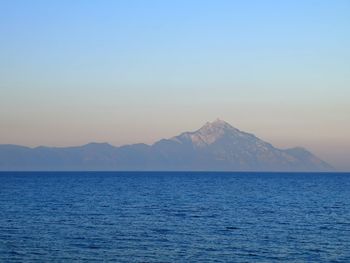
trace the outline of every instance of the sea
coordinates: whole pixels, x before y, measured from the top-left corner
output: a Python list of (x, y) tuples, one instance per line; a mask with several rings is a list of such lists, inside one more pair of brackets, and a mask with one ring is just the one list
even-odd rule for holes
[(350, 173), (236, 173), (196, 172), (1, 172), (0, 177), (0, 262), (350, 262)]

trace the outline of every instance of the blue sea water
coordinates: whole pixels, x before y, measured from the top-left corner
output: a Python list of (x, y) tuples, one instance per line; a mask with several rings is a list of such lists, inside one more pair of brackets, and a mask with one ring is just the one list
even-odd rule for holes
[(350, 262), (350, 174), (320, 173), (307, 174), (279, 173), (196, 173), (185, 172), (177, 173), (159, 172), (151, 173), (76, 172), (56, 173), (47, 172), (9, 173), (0, 173), (0, 262), (61, 262), (84, 261), (145, 262)]

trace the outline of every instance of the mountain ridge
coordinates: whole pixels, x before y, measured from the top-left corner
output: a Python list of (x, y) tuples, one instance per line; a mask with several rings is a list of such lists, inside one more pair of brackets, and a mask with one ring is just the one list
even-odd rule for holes
[(239, 130), (223, 120), (218, 119), (212, 122), (208, 122), (196, 131), (182, 133), (168, 139), (162, 139), (150, 145), (141, 143), (125, 145), (117, 147), (107, 143), (99, 143), (93, 142), (81, 146), (61, 147), (53, 147), (41, 146), (33, 148), (6, 144), (0, 145), (0, 170), (121, 170), (158, 170), (181, 171), (330, 171), (334, 168), (304, 148), (300, 147), (285, 149), (276, 148), (271, 144), (260, 139), (253, 134)]

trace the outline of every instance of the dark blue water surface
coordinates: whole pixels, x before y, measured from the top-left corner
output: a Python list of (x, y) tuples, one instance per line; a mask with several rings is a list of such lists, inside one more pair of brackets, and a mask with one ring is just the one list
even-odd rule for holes
[(125, 173), (52, 173), (0, 173), (0, 262), (23, 261), (57, 262), (88, 261), (145, 262), (350, 262), (350, 174), (289, 174), (267, 173)]

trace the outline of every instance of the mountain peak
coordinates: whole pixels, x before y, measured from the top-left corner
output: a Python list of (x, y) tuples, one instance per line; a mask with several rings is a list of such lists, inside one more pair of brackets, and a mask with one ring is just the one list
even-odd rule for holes
[(233, 127), (228, 123), (218, 118), (217, 119), (211, 122), (207, 122), (201, 129), (204, 128), (208, 128), (225, 129), (234, 129), (234, 127)]
[(187, 138), (191, 140), (193, 144), (197, 146), (197, 147), (201, 147), (209, 145), (215, 142), (219, 139), (223, 137), (225, 134), (233, 132), (235, 133), (239, 132), (238, 130), (233, 127), (228, 123), (220, 119), (217, 119), (212, 122), (208, 122), (202, 126), (199, 130), (192, 132), (187, 132), (180, 135), (180, 136), (175, 137), (173, 138), (177, 140), (183, 138)]
[(211, 123), (216, 124), (228, 124), (229, 125), (226, 121), (222, 120), (219, 118), (216, 119)]

